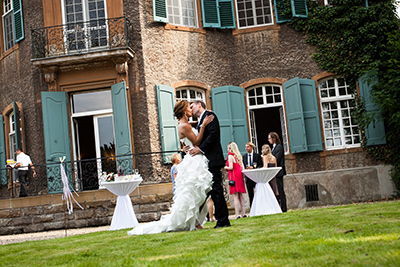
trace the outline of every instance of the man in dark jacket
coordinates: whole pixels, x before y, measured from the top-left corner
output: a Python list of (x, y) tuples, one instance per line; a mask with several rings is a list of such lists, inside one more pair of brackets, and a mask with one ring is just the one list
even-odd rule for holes
[(277, 166), (282, 168), (276, 176), (277, 184), (279, 195), (278, 199), (283, 213), (287, 211), (286, 196), (284, 191), (283, 176), (286, 175), (285, 162), (284, 154), (284, 150), (280, 140), (278, 134), (274, 132), (270, 132), (268, 136), (268, 140), (271, 145), (273, 146), (272, 149), (272, 153), (275, 157), (277, 161)]

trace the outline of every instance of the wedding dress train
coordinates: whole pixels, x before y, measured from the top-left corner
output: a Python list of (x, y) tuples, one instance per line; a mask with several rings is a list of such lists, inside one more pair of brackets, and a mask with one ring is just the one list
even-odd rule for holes
[[(186, 155), (180, 164), (177, 165), (176, 189), (171, 208), (169, 214), (162, 216), (160, 220), (145, 224), (141, 224), (128, 232), (128, 235), (137, 235), (176, 231), (191, 231), (196, 229), (196, 225), (203, 225), (207, 214), (207, 206), (206, 202), (207, 194), (212, 188), (212, 175), (208, 169), (208, 160), (204, 155), (200, 154), (194, 156)], [(191, 145), (190, 141), (186, 138), (184, 138), (184, 143)]]

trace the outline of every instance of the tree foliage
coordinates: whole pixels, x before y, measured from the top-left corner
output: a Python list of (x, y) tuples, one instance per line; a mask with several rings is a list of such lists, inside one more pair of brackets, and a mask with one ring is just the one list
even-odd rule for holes
[[(383, 146), (366, 146), (366, 139), (363, 135), (362, 146), (375, 158), (393, 166), (391, 175), (399, 193), (400, 191), (400, 82), (400, 28), (399, 19), (395, 13), (395, 5), (393, 0), (369, 0), (367, 7), (364, 0), (331, 0), (329, 6), (322, 5), (320, 1), (307, 1), (308, 7), (308, 18), (292, 18), (288, 25), (307, 34), (307, 42), (315, 46), (317, 51), (312, 56), (322, 69), (335, 73), (346, 78), (349, 85), (353, 86), (353, 92), (356, 92), (356, 80), (367, 72), (376, 76), (379, 81), (372, 89), (373, 101), (381, 107), (381, 113), (379, 119), (384, 121), (385, 125), (387, 145)], [(362, 135), (366, 126), (373, 121), (373, 117), (365, 112), (363, 101), (355, 94), (358, 99), (356, 116)], [(284, 0), (283, 3), (286, 7), (290, 7), (290, 0)], [(290, 9), (286, 9), (285, 16), (291, 17)]]

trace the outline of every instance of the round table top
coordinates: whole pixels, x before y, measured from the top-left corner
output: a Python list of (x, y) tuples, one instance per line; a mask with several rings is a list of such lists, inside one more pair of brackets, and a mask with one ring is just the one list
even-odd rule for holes
[(246, 175), (249, 178), (256, 182), (261, 183), (266, 183), (270, 181), (281, 169), (281, 167), (272, 167), (270, 168), (266, 168), (248, 169), (242, 170), (242, 173)]

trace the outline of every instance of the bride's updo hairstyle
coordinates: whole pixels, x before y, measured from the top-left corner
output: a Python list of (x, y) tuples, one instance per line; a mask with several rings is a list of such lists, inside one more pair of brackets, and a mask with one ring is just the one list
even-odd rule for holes
[(181, 101), (177, 101), (174, 107), (174, 116), (179, 120), (184, 116), (185, 112), (186, 111), (188, 106), (189, 106), (189, 102), (185, 100), (179, 100)]

